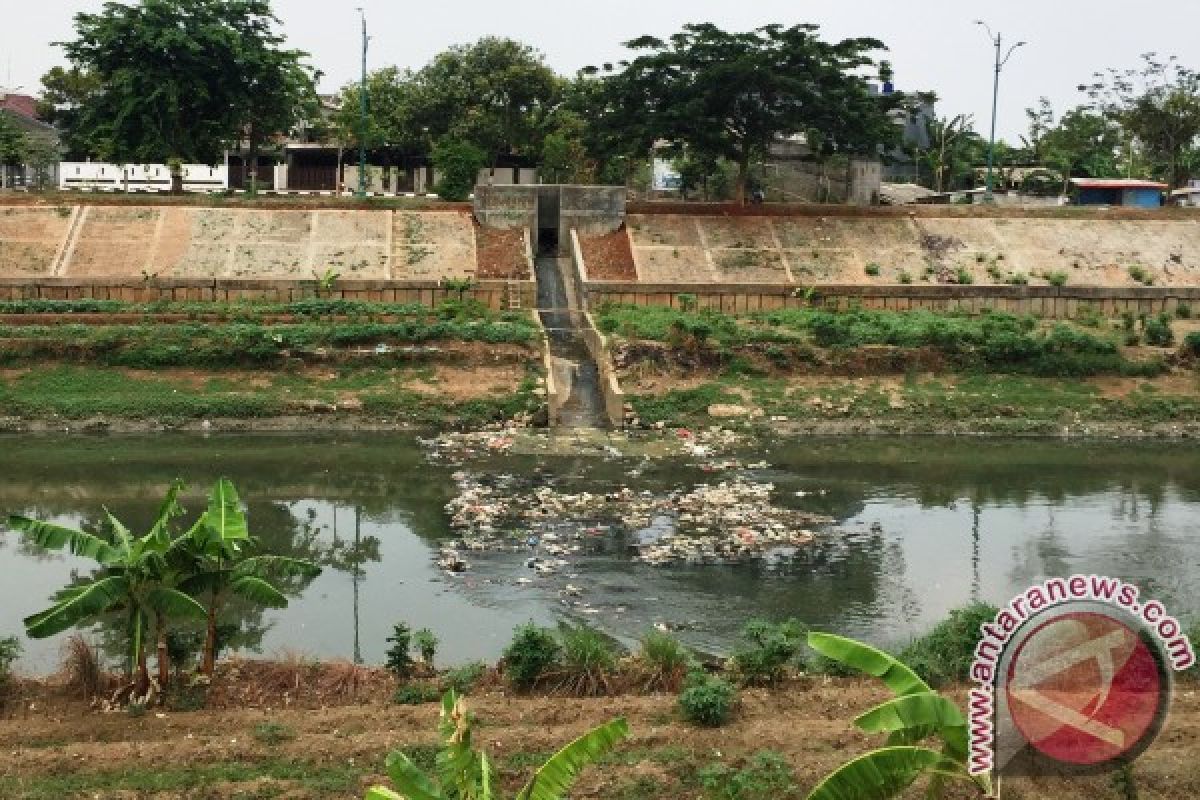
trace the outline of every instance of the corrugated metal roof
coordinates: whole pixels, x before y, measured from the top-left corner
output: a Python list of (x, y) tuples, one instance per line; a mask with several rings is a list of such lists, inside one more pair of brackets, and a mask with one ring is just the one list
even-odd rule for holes
[(1080, 188), (1099, 189), (1151, 189), (1164, 190), (1168, 188), (1167, 184), (1153, 181), (1138, 179), (1081, 178), (1072, 178), (1070, 182)]

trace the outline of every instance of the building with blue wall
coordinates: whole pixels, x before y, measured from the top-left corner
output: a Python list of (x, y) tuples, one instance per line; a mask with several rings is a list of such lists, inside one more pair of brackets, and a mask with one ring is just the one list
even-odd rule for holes
[(1076, 204), (1094, 206), (1099, 205), (1144, 208), (1158, 208), (1162, 206), (1167, 184), (1137, 179), (1107, 179), (1077, 178), (1070, 181), (1076, 192)]

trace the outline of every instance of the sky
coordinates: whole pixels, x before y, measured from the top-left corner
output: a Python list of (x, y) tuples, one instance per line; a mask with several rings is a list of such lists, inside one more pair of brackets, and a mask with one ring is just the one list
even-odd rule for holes
[[(1189, 67), (1200, 68), (1195, 39), (1200, 27), (1200, 0), (1159, 0), (1147, 14), (1136, 4), (1115, 0), (1007, 0), (998, 3), (975, 0), (787, 0), (603, 0), (593, 3), (540, 0), (462, 0), (420, 3), (397, 0), (273, 0), (291, 46), (310, 52), (312, 63), (325, 74), (320, 89), (331, 92), (357, 78), (360, 68), (360, 21), (355, 7), (364, 7), (372, 39), (368, 59), (370, 69), (390, 65), (418, 68), (444, 47), (490, 35), (511, 36), (537, 47), (558, 72), (569, 75), (582, 66), (619, 60), (627, 54), (620, 43), (643, 34), (667, 36), (688, 22), (711, 22), (728, 30), (748, 30), (767, 23), (816, 23), (828, 39), (870, 35), (887, 43), (898, 89), (937, 91), (939, 115), (973, 114), (976, 130), (986, 135), (990, 126), (994, 51), (985, 32), (972, 21), (982, 18), (1009, 43), (1029, 42), (1012, 56), (1001, 77), (997, 134), (1013, 142), (1028, 129), (1024, 111), (1046, 95), (1060, 113), (1084, 99), (1076, 87), (1107, 67), (1134, 67), (1144, 52), (1178, 53)], [(49, 43), (72, 37), (74, 13), (100, 10), (104, 0), (0, 0), (0, 85), (36, 95), (42, 73), (63, 61), (61, 50)]]

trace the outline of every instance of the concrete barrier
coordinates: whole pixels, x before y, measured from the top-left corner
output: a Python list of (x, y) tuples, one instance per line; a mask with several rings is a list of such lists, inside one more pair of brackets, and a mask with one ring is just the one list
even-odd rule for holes
[(1173, 313), (1180, 304), (1200, 305), (1200, 287), (1140, 287), (920, 285), (820, 285), (809, 288), (755, 284), (662, 284), (590, 282), (583, 285), (587, 309), (596, 309), (606, 303), (681, 307), (680, 295), (693, 297), (697, 308), (709, 308), (729, 313), (741, 313), (812, 307), (846, 310), (853, 308), (902, 311), (921, 310), (978, 314), (986, 310), (1061, 319), (1074, 318), (1089, 308), (1110, 317), (1128, 311), (1136, 314)]

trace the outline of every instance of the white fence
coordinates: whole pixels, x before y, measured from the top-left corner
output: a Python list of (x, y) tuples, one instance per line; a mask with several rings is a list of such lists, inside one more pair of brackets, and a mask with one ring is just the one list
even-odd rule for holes
[[(96, 191), (133, 191), (166, 192), (171, 190), (171, 176), (169, 167), (163, 164), (123, 165), (95, 162), (62, 162), (59, 166), (59, 189), (80, 189)], [(228, 188), (228, 174), (226, 166), (184, 164), (183, 169), (183, 190), (190, 192), (220, 191)]]

